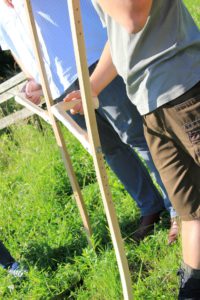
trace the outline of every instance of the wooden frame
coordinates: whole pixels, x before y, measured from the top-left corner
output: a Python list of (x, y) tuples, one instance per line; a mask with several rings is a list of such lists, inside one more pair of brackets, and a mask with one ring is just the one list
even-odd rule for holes
[[(88, 68), (86, 59), (84, 38), (83, 34), (80, 7), (80, 0), (68, 0), (69, 11), (76, 61), (81, 92), (83, 100), (83, 105), (88, 135), (98, 182), (100, 189), (113, 244), (116, 256), (122, 284), (124, 299), (131, 300), (133, 299), (131, 279), (120, 230), (110, 190), (99, 138), (96, 121), (93, 102), (90, 88)], [(61, 113), (63, 104), (55, 106), (53, 105), (53, 101), (41, 55), (37, 33), (31, 7), (30, 0), (24, 0), (34, 47), (34, 49), (38, 63), (42, 87), (48, 111), (48, 117), (52, 126), (56, 139), (58, 145), (61, 151), (63, 159), (73, 190), (84, 225), (89, 236), (92, 233), (84, 203), (81, 193), (71, 162), (57, 119), (61, 115), (65, 120), (65, 116)]]
[(92, 102), (92, 96), (89, 78), (88, 68), (87, 64), (85, 46), (80, 7), (80, 0), (67, 0), (68, 4), (71, 27), (72, 34), (79, 81), (80, 88), (83, 101), (83, 106), (89, 139), (92, 150), (93, 159), (97, 177), (101, 193), (109, 227), (119, 269), (123, 291), (124, 299), (132, 300), (133, 298), (131, 280), (128, 264), (125, 254), (123, 241), (121, 235), (120, 229), (110, 191), (108, 180), (101, 149), (94, 110)]
[(29, 0), (24, 0), (25, 7), (27, 15), (29, 26), (32, 41), (38, 65), (39, 74), (40, 74), (42, 88), (44, 95), (45, 101), (47, 106), (48, 116), (51, 123), (54, 134), (59, 148), (62, 156), (63, 160), (73, 191), (74, 196), (80, 213), (88, 240), (89, 244), (91, 242), (90, 239), (92, 232), (90, 223), (89, 219), (85, 205), (78, 182), (73, 169), (71, 161), (59, 124), (54, 115), (51, 109), (53, 105), (53, 101), (51, 93), (48, 82), (47, 77), (42, 58), (39, 41), (35, 24), (32, 11), (31, 4)]
[(39, 106), (34, 104), (26, 98), (25, 93), (19, 92), (15, 97), (15, 101), (16, 101), (20, 104), (24, 106), (39, 116), (48, 123), (51, 124), (52, 124), (48, 112), (43, 109)]

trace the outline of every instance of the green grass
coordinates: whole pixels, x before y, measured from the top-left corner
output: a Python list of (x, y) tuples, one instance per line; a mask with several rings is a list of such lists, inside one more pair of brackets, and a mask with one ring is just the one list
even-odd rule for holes
[(199, 28), (200, 26), (200, 1), (198, 0), (185, 0), (183, 1), (191, 13), (192, 15), (194, 20), (198, 26)]
[[(82, 229), (82, 224), (60, 156), (52, 132), (46, 124), (42, 133), (32, 125), (20, 125), (12, 128), (12, 136), (2, 135), (0, 142), (0, 233), (3, 241), (16, 259), (18, 259), (30, 269), (26, 280), (22, 282), (12, 278), (4, 271), (0, 269), (0, 299), (53, 299), (57, 294), (57, 299), (76, 299), (107, 300), (122, 299), (122, 293), (118, 270), (99, 191), (91, 158), (81, 147), (70, 134), (65, 131), (65, 136), (69, 143), (69, 149), (79, 180), (90, 217), (94, 233), (92, 249), (88, 247), (86, 237)], [(155, 236), (150, 237), (138, 247), (129, 237), (130, 233), (134, 231), (139, 218), (139, 213), (134, 203), (112, 172), (108, 170), (113, 197), (123, 236), (125, 238), (126, 252), (134, 284), (135, 299), (173, 299), (176, 292), (176, 280), (175, 272), (179, 263), (179, 244), (170, 248), (166, 247), (166, 240), (167, 230), (161, 223), (156, 229)], [(165, 285), (159, 285), (160, 281), (164, 281)], [(165, 298), (161, 297), (165, 288)]]
[[(47, 125), (43, 124), (44, 132), (39, 131), (35, 125), (23, 124), (12, 128), (12, 135), (1, 134), (0, 139), (0, 236), (15, 258), (19, 260), (30, 269), (26, 279), (22, 281), (10, 277), (4, 270), (0, 269), (0, 299), (5, 300), (48, 300), (66, 299), (91, 300), (119, 300), (123, 298), (118, 269), (99, 190), (96, 180), (92, 160), (71, 135), (65, 131), (65, 137), (68, 142), (68, 147), (84, 197), (93, 229), (93, 248), (88, 247), (86, 237), (82, 228), (82, 224), (79, 214), (65, 170), (51, 130)], [(164, 219), (155, 229), (154, 235), (147, 238), (138, 246), (131, 240), (130, 235), (135, 229), (139, 218), (139, 212), (134, 203), (114, 174), (108, 169), (110, 183), (117, 213), (125, 243), (125, 247), (132, 278), (135, 300), (145, 300), (176, 299), (178, 284), (176, 274), (181, 258), (180, 242), (170, 247), (166, 246), (167, 230)], [(185, 1), (196, 21), (200, 26), (200, 0)]]

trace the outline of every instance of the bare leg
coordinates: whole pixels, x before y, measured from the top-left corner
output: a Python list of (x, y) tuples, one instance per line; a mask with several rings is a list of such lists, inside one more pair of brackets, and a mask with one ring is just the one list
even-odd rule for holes
[(194, 269), (200, 269), (200, 220), (194, 220), (190, 221), (182, 221), (182, 243), (183, 259), (184, 263)]

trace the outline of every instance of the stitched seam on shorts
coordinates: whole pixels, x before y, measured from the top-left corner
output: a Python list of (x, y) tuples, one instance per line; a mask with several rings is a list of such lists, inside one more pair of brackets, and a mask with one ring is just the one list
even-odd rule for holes
[(192, 105), (193, 105), (200, 99), (196, 98), (191, 98), (193, 99), (190, 99), (182, 103), (175, 105), (174, 108), (177, 112), (185, 109), (191, 106)]

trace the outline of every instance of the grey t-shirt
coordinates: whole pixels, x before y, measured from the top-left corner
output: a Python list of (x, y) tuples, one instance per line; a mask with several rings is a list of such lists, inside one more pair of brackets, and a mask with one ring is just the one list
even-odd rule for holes
[(195, 85), (200, 79), (200, 33), (191, 16), (181, 0), (153, 0), (153, 3), (150, 15), (143, 29), (139, 32), (135, 34), (129, 34), (125, 29), (108, 15), (102, 11), (96, 0), (92, 1), (105, 27), (107, 27), (108, 37), (110, 43), (113, 62), (118, 72), (123, 78), (126, 84), (127, 92), (130, 99), (137, 107), (141, 115), (146, 114), (154, 110), (158, 107), (178, 97)]

